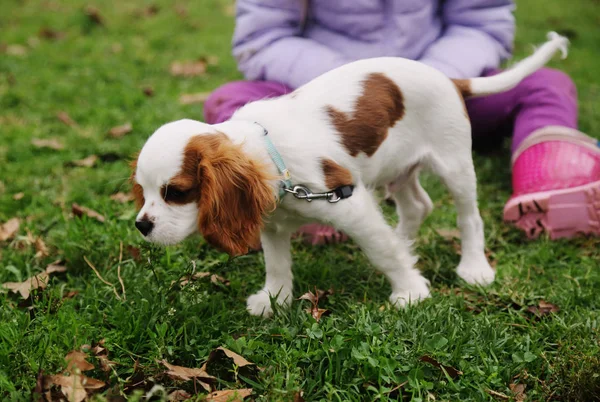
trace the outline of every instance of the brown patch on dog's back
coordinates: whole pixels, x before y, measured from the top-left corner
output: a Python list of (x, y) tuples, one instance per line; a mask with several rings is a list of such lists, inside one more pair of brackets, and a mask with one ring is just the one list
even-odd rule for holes
[(333, 124), (341, 136), (342, 143), (351, 155), (355, 156), (362, 152), (371, 157), (387, 137), (389, 128), (394, 126), (404, 115), (405, 111), (403, 95), (395, 82), (382, 73), (371, 73), (363, 82), (363, 93), (356, 101), (354, 111), (351, 115), (341, 111), (332, 106), (327, 106), (326, 111)]
[(353, 185), (353, 180), (351, 172), (347, 169), (341, 166), (335, 162), (329, 159), (321, 159), (321, 165), (323, 172), (327, 189), (335, 189), (347, 185)]
[(468, 98), (472, 96), (473, 94), (471, 88), (471, 80), (469, 79), (452, 79), (451, 81), (453, 82), (456, 87), (463, 98)]

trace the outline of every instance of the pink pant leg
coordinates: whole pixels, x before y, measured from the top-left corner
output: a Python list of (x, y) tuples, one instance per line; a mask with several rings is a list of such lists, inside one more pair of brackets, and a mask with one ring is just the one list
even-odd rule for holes
[[(524, 79), (518, 86), (507, 92), (468, 100), (467, 107), (472, 124), (474, 138), (479, 139), (492, 135), (499, 135), (499, 128), (512, 124), (513, 133), (512, 150), (514, 151), (527, 136), (536, 130), (548, 126), (562, 126), (572, 128), (577, 128), (577, 95), (575, 86), (569, 76), (558, 70), (547, 68), (543, 68)], [(500, 70), (488, 72), (487, 76), (498, 74)]]
[(205, 121), (210, 124), (216, 124), (228, 120), (236, 110), (250, 102), (266, 98), (281, 96), (293, 90), (281, 83), (269, 81), (238, 81), (226, 84), (218, 88), (209, 96), (204, 105), (204, 111)]

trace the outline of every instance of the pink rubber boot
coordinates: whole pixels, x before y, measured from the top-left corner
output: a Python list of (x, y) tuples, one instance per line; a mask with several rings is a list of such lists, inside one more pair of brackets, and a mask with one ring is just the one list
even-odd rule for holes
[(549, 126), (536, 131), (526, 138), (513, 155), (512, 181), (513, 185), (513, 195), (504, 207), (504, 220), (513, 223), (519, 228), (525, 231), (529, 238), (537, 238), (542, 232), (547, 232), (551, 239), (570, 238), (580, 234), (600, 235), (600, 141), (587, 136), (576, 130), (558, 126)]

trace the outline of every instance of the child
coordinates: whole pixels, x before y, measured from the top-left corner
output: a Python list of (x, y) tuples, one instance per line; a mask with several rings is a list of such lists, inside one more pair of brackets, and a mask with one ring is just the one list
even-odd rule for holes
[[(466, 78), (496, 74), (502, 60), (510, 56), (515, 29), (512, 0), (238, 0), (233, 52), (247, 81), (229, 83), (216, 90), (207, 101), (204, 109), (206, 121), (213, 124), (227, 120), (238, 108), (249, 102), (287, 93), (329, 70), (358, 59), (385, 56), (396, 56), (418, 60), (439, 70), (452, 78)], [(512, 127), (512, 169), (513, 195), (504, 208), (504, 219), (513, 222), (533, 239), (545, 230), (552, 238), (571, 237), (581, 232), (600, 234), (600, 149), (597, 141), (577, 131), (577, 100), (575, 87), (571, 79), (560, 71), (544, 68), (531, 75), (513, 90), (493, 96), (468, 100), (467, 105), (474, 139), (502, 135), (502, 128)], [(323, 225), (314, 224), (301, 227), (301, 232), (314, 244), (345, 240), (343, 235)]]

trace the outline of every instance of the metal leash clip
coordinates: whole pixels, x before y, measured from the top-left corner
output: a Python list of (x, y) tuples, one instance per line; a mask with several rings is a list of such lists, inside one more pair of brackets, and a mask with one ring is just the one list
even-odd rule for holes
[(304, 186), (296, 185), (291, 188), (284, 188), (284, 191), (291, 194), (296, 198), (305, 200), (311, 203), (313, 200), (324, 199), (331, 203), (336, 203), (342, 199), (341, 197), (334, 192), (318, 193), (313, 193), (311, 190)]

